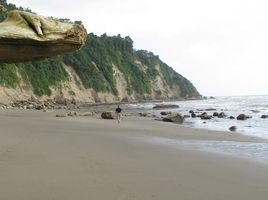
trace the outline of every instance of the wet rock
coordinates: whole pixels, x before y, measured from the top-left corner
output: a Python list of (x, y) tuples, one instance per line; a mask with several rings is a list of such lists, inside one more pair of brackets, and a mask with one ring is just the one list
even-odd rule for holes
[(102, 112), (101, 117), (101, 118), (106, 119), (115, 119), (115, 112), (111, 111), (104, 111), (106, 112)]
[(190, 118), (190, 115), (184, 115), (184, 118)]
[(207, 114), (206, 112), (206, 114), (202, 114), (201, 117), (202, 120), (208, 120), (212, 119), (212, 116)]
[(190, 110), (189, 113), (192, 114), (195, 112), (192, 110)]
[(264, 119), (268, 118), (268, 115), (262, 115), (261, 118)]
[(228, 129), (231, 131), (236, 131), (237, 129), (237, 127), (236, 126), (232, 126)]
[(159, 113), (162, 115), (167, 115), (171, 113), (172, 112), (163, 111)]
[(214, 108), (209, 108), (205, 109), (205, 111), (216, 111), (216, 109)]
[(154, 106), (153, 109), (168, 109), (179, 108), (179, 106), (174, 104), (158, 104)]
[(220, 112), (222, 113), (219, 113), (218, 118), (225, 118), (226, 116), (227, 115), (223, 112)]
[(192, 118), (196, 118), (197, 117), (195, 113), (192, 113), (191, 116)]
[(172, 122), (176, 123), (181, 124), (184, 122), (184, 117), (179, 113), (173, 112), (169, 114), (161, 120), (168, 122)]
[(235, 117), (231, 116), (230, 115), (229, 119), (235, 119)]
[(245, 120), (251, 117), (244, 114), (241, 114), (237, 116), (237, 120)]
[(218, 112), (214, 112), (213, 115), (214, 117), (218, 117), (219, 115), (219, 113)]

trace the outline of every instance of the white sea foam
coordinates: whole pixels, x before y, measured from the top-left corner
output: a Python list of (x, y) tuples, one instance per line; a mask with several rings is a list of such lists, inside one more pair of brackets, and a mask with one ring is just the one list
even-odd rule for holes
[[(214, 118), (210, 120), (206, 120), (204, 124), (204, 121), (199, 118), (187, 118), (184, 126), (214, 130), (224, 131), (228, 131), (229, 127), (233, 126), (237, 126), (237, 132), (247, 135), (265, 138), (268, 139), (268, 119), (262, 119), (260, 115), (268, 115), (268, 95), (264, 95), (260, 96), (244, 96), (222, 97), (217, 97), (214, 99), (200, 100), (184, 101), (180, 101), (172, 102), (172, 104), (176, 104), (180, 106), (179, 108), (170, 110), (171, 111), (177, 111), (189, 115), (189, 111), (192, 110), (197, 111), (198, 109), (200, 113), (205, 112), (212, 115), (214, 111), (204, 111), (210, 108), (216, 109), (217, 112), (224, 112), (229, 116), (233, 116), (236, 118), (239, 114), (243, 113), (252, 117), (244, 121), (240, 121), (235, 119), (232, 120), (227, 118)], [(154, 103), (148, 103), (146, 104), (136, 104), (135, 106), (139, 108), (150, 109), (156, 104)], [(161, 111), (155, 111), (159, 116)]]

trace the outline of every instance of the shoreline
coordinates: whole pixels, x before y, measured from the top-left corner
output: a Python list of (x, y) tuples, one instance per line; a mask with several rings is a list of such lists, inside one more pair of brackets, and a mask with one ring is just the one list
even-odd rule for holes
[[(266, 200), (268, 195), (267, 187), (268, 181), (268, 165), (262, 165), (254, 161), (188, 148), (176, 148), (176, 141), (224, 141), (248, 143), (263, 143), (268, 144), (266, 140), (233, 133), (219, 132), (188, 128), (175, 124), (157, 121), (147, 118), (132, 116), (124, 117), (122, 123), (118, 124), (115, 120), (101, 120), (99, 114), (92, 117), (76, 117), (56, 118), (55, 114), (66, 110), (47, 112), (27, 110), (8, 110), (0, 112), (0, 197), (5, 200), (62, 199), (68, 200), (79, 199), (186, 199), (194, 200), (196, 199), (219, 200), (231, 199)], [(155, 138), (166, 139), (163, 144), (150, 140)]]

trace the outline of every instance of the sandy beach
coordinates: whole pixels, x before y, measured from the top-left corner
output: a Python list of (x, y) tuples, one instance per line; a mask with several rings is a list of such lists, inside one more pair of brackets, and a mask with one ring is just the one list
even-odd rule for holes
[(267, 143), (267, 140), (249, 137), (234, 133), (215, 132), (211, 131), (186, 128), (179, 125), (161, 122), (146, 118), (131, 116), (124, 118), (120, 125), (114, 120), (103, 120), (97, 115), (93, 117), (77, 117), (55, 118), (56, 112), (49, 112), (21, 110), (0, 110), (0, 199), (7, 200), (80, 200), (92, 199), (105, 200), (174, 200), (194, 200), (198, 199), (211, 200), (264, 200), (268, 199), (268, 165), (232, 156), (184, 148), (175, 148), (171, 145), (164, 145), (152, 142), (156, 138), (162, 138), (176, 140), (215, 141), (229, 141)]

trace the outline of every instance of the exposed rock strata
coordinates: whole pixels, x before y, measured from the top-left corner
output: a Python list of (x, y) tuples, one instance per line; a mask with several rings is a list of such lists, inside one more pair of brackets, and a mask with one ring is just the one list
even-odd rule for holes
[(60, 54), (77, 50), (81, 48), (85, 43), (87, 34), (85, 30), (82, 26), (76, 24), (66, 23), (56, 19), (44, 17), (24, 11), (15, 10), (7, 13), (7, 17), (0, 25), (0, 63), (13, 63), (34, 60), (39, 60)]

